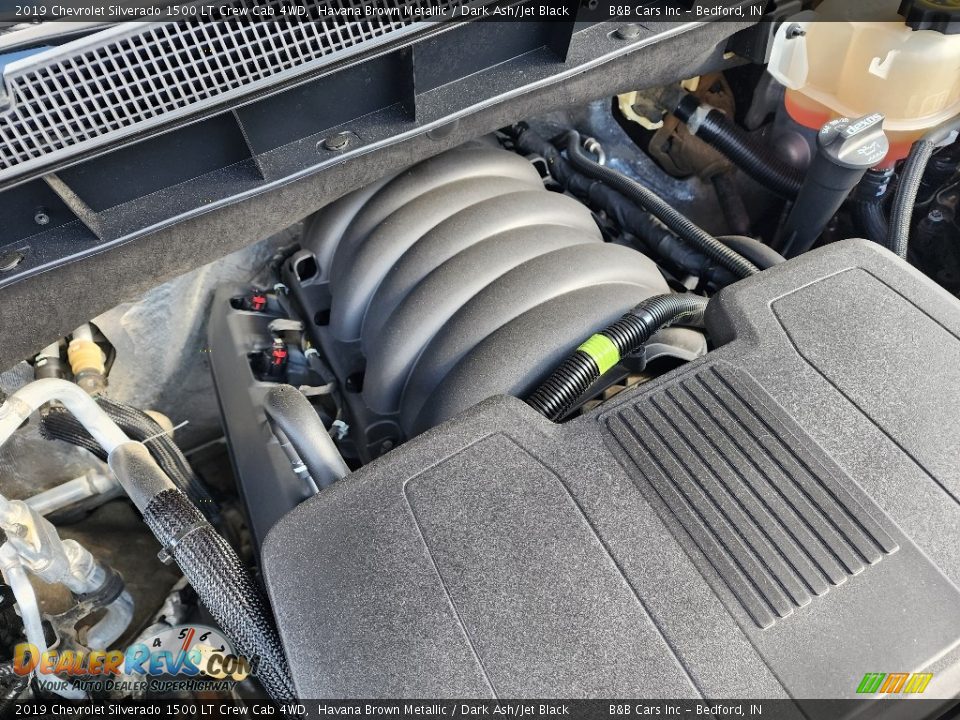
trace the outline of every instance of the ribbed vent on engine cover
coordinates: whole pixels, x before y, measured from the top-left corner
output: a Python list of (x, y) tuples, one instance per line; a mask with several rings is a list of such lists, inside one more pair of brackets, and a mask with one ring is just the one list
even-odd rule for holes
[[(301, 74), (423, 29), (412, 10), (426, 5), (448, 7), (454, 0), (376, 0), (372, 2), (315, 0), (300, 3), (309, 13), (303, 18), (281, 13), (285, 0), (234, 0), (229, 7), (251, 11), (254, 6), (273, 11), (270, 21), (239, 20), (213, 21), (194, 18), (177, 22), (123, 25), (10, 64), (3, 73), (10, 109), (0, 112), (0, 179), (25, 173), (33, 167), (145, 130), (226, 101), (294, 75)], [(395, 14), (354, 16), (330, 14), (336, 9), (367, 7), (397, 10)]]
[(696, 544), (750, 616), (763, 629), (840, 584), (899, 548), (870, 500), (816, 443), (782, 411), (749, 375), (718, 362), (601, 417), (616, 444), (615, 451), (625, 469), (673, 529), (678, 524)]

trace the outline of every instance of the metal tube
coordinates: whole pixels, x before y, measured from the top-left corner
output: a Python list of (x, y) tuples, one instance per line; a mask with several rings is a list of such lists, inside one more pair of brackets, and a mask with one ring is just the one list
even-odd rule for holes
[(0, 447), (4, 444), (18, 427), (35, 411), (45, 404), (54, 400), (61, 402), (84, 426), (108, 454), (118, 446), (131, 441), (104, 412), (92, 397), (76, 385), (65, 380), (50, 378), (46, 378), (32, 382), (11, 395), (0, 408)]
[(113, 495), (112, 491), (119, 490), (119, 485), (114, 478), (95, 471), (66, 482), (30, 497), (25, 501), (27, 505), (42, 515), (47, 515), (55, 511), (94, 496), (103, 495), (105, 500)]
[(0, 566), (5, 582), (12, 590), (17, 602), (28, 642), (37, 647), (40, 653), (47, 649), (38, 603), (33, 588), (23, 567), (18, 552), (8, 543), (4, 543), (0, 548)]
[[(26, 638), (41, 654), (47, 650), (47, 646), (39, 608), (34, 590), (21, 563), (18, 553), (8, 542), (0, 546), (0, 570), (5, 581), (14, 594), (24, 626)], [(57, 678), (49, 679), (37, 675), (37, 681), (51, 691), (67, 699), (86, 699), (86, 693)]]
[(133, 599), (125, 589), (113, 602), (106, 606), (106, 613), (102, 619), (86, 632), (86, 645), (93, 649), (105, 649), (109, 647), (120, 637), (130, 624), (133, 617), (134, 607)]

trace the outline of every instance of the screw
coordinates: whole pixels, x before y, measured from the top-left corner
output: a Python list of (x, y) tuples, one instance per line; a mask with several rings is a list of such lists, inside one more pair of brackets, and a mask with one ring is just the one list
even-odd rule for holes
[(394, 446), (394, 442), (390, 440), (386, 440), (380, 444), (380, 454), (384, 454), (390, 451)]
[(24, 259), (23, 253), (16, 251), (11, 251), (0, 255), (0, 272), (7, 272), (12, 270), (18, 266)]
[(349, 146), (351, 139), (351, 133), (347, 132), (340, 132), (325, 139), (319, 144), (318, 149), (322, 148), (329, 151), (341, 151)]
[(786, 32), (786, 36), (788, 39), (792, 39), (805, 36), (807, 32), (803, 27), (795, 23), (787, 28)]
[(35, 211), (34, 220), (35, 223), (40, 226), (44, 226), (50, 223), (50, 217), (46, 209), (41, 207)]
[(345, 387), (347, 392), (354, 393), (362, 392), (364, 376), (363, 372), (356, 372), (349, 375), (348, 376), (345, 381)]
[(586, 137), (583, 142), (584, 149), (597, 156), (597, 163), (600, 165), (606, 165), (606, 156), (602, 147), (598, 141), (591, 137)]
[(346, 437), (349, 432), (349, 426), (341, 420), (336, 420), (331, 424), (330, 433), (339, 441)]
[(623, 26), (617, 29), (614, 34), (618, 39), (626, 40), (633, 39), (639, 36), (641, 32), (641, 26), (638, 24), (632, 23)]

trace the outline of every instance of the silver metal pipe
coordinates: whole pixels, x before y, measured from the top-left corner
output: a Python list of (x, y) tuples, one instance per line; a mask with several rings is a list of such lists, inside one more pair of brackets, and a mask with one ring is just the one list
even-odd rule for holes
[(103, 618), (86, 632), (85, 644), (92, 649), (107, 649), (119, 638), (129, 626), (133, 618), (134, 602), (128, 591), (124, 590), (118, 597), (105, 608), (106, 612)]
[(131, 441), (107, 415), (90, 395), (73, 383), (61, 379), (45, 378), (30, 383), (13, 394), (0, 407), (0, 446), (2, 446), (23, 422), (34, 412), (46, 403), (56, 400), (65, 406), (104, 449), (109, 454), (118, 446)]
[(118, 494), (121, 489), (118, 482), (113, 477), (97, 471), (92, 471), (84, 475), (32, 496), (25, 501), (29, 507), (35, 510), (42, 515), (47, 515), (55, 511), (89, 498), (101, 495), (104, 501)]
[[(42, 624), (42, 620), (35, 592), (22, 565), (20, 557), (15, 548), (9, 543), (4, 543), (0, 548), (0, 570), (6, 583), (12, 590), (23, 622), (27, 640), (41, 654), (47, 650), (47, 646)], [(37, 681), (52, 692), (68, 699), (85, 699), (87, 693), (56, 677), (47, 678), (37, 675)]]
[[(46, 582), (62, 584), (77, 596), (100, 592), (111, 580), (109, 572), (87, 549), (72, 539), (62, 540), (53, 525), (23, 501), (8, 501), (0, 494), (0, 526), (7, 532), (8, 540), (6, 544), (17, 556), (18, 564)], [(133, 600), (125, 590), (108, 605), (106, 614), (88, 631), (86, 644), (93, 649), (105, 649), (120, 637), (133, 618)]]

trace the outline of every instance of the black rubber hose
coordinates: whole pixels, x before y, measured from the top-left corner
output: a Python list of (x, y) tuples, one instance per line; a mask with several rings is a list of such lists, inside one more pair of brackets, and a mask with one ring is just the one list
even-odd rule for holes
[[(643, 243), (643, 251), (662, 263), (682, 272), (702, 278), (709, 284), (720, 289), (738, 280), (737, 276), (679, 238), (648, 212), (623, 195), (600, 181), (579, 173), (561, 154), (559, 150), (524, 123), (516, 125), (515, 143), (518, 151), (539, 155), (546, 161), (551, 177), (568, 191), (584, 199), (592, 206), (603, 210), (624, 230), (637, 237)], [(784, 258), (770, 247), (750, 238), (738, 236), (727, 236), (716, 238), (735, 250), (762, 269), (784, 262)]]
[(895, 176), (893, 168), (879, 169), (868, 169), (858, 184), (853, 196), (855, 216), (860, 229), (866, 238), (887, 248), (887, 241), (888, 221), (883, 206), (887, 196), (891, 181)]
[(248, 658), (257, 658), (256, 677), (274, 701), (286, 701), (296, 697), (278, 634), (267, 601), (230, 546), (207, 522), (185, 494), (175, 488), (142, 444), (129, 442), (115, 448), (109, 458), (110, 467), (131, 499), (143, 514), (144, 520), (167, 554), (176, 562), (205, 607), (234, 644), (234, 649)]
[(731, 248), (745, 257), (762, 269), (766, 269), (787, 261), (779, 252), (759, 240), (752, 237), (739, 235), (717, 236), (718, 241)]
[(671, 207), (668, 203), (651, 191), (625, 175), (595, 162), (588, 158), (580, 146), (580, 136), (575, 130), (567, 134), (567, 151), (573, 166), (585, 175), (602, 181), (646, 209), (677, 235), (741, 278), (750, 276), (760, 272), (758, 267), (722, 243)]
[(900, 179), (893, 202), (888, 234), (888, 248), (902, 258), (907, 259), (909, 237), (914, 207), (926, 167), (936, 148), (954, 132), (960, 129), (960, 115), (929, 131), (913, 145), (901, 172)]
[(886, 246), (887, 230), (887, 219), (883, 206), (886, 200), (891, 183), (895, 176), (893, 168), (874, 168), (866, 171), (863, 177), (857, 185), (853, 195), (855, 215), (860, 228), (867, 238), (876, 243)]
[(668, 102), (668, 107), (674, 115), (685, 123), (692, 134), (713, 146), (738, 166), (742, 171), (767, 188), (785, 199), (794, 199), (799, 192), (802, 182), (802, 173), (770, 152), (766, 147), (757, 143), (751, 136), (729, 121), (726, 115), (719, 110), (702, 105), (697, 98), (689, 94), (684, 94), (677, 100)]
[(526, 400), (527, 404), (552, 421), (561, 419), (586, 392), (594, 382), (622, 359), (639, 350), (658, 330), (682, 320), (691, 325), (701, 324), (708, 302), (708, 298), (687, 294), (669, 294), (649, 298), (636, 306), (610, 326), (592, 336), (577, 348)]
[[(145, 445), (166, 475), (200, 507), (206, 517), (215, 520), (218, 515), (218, 508), (203, 483), (193, 470), (188, 461), (174, 441), (154, 419), (139, 409), (101, 397), (96, 400), (105, 413), (133, 440), (140, 441), (149, 440)], [(45, 438), (61, 440), (86, 449), (102, 460), (107, 461), (107, 453), (66, 408), (55, 408), (46, 412), (41, 423), (41, 433)]]
[(265, 396), (264, 409), (268, 416), (284, 434), (308, 470), (315, 483), (322, 489), (345, 477), (350, 471), (325, 427), (311, 404), (301, 392), (292, 386), (280, 384), (270, 389)]
[(256, 677), (274, 700), (290, 700), (296, 696), (267, 603), (230, 546), (205, 520), (182, 492), (172, 489), (155, 496), (143, 512), (145, 522), (164, 547), (173, 545), (170, 553), (208, 610), (230, 639), (236, 643), (238, 651), (246, 656), (258, 658)]
[(216, 508), (206, 487), (193, 470), (185, 456), (172, 438), (156, 420), (143, 411), (132, 406), (102, 398), (99, 403), (107, 413), (132, 439), (146, 441), (146, 445), (165, 473), (180, 480), (184, 487), (179, 488), (189, 496), (192, 501), (202, 508), (212, 507), (215, 512)]
[(857, 221), (866, 238), (887, 248), (888, 221), (881, 202), (857, 202), (855, 206)]
[(716, 174), (711, 178), (718, 200), (729, 230), (733, 234), (739, 236), (748, 236), (750, 232), (751, 221), (741, 194), (734, 180), (732, 170)]
[[(659, 241), (659, 236), (669, 231), (650, 214), (619, 192), (598, 180), (578, 172), (556, 147), (521, 122), (515, 139), (517, 148), (522, 152), (540, 155), (546, 161), (550, 175), (566, 190), (586, 200), (595, 207), (602, 209), (623, 229), (646, 241)], [(695, 266), (683, 268), (693, 272)]]

